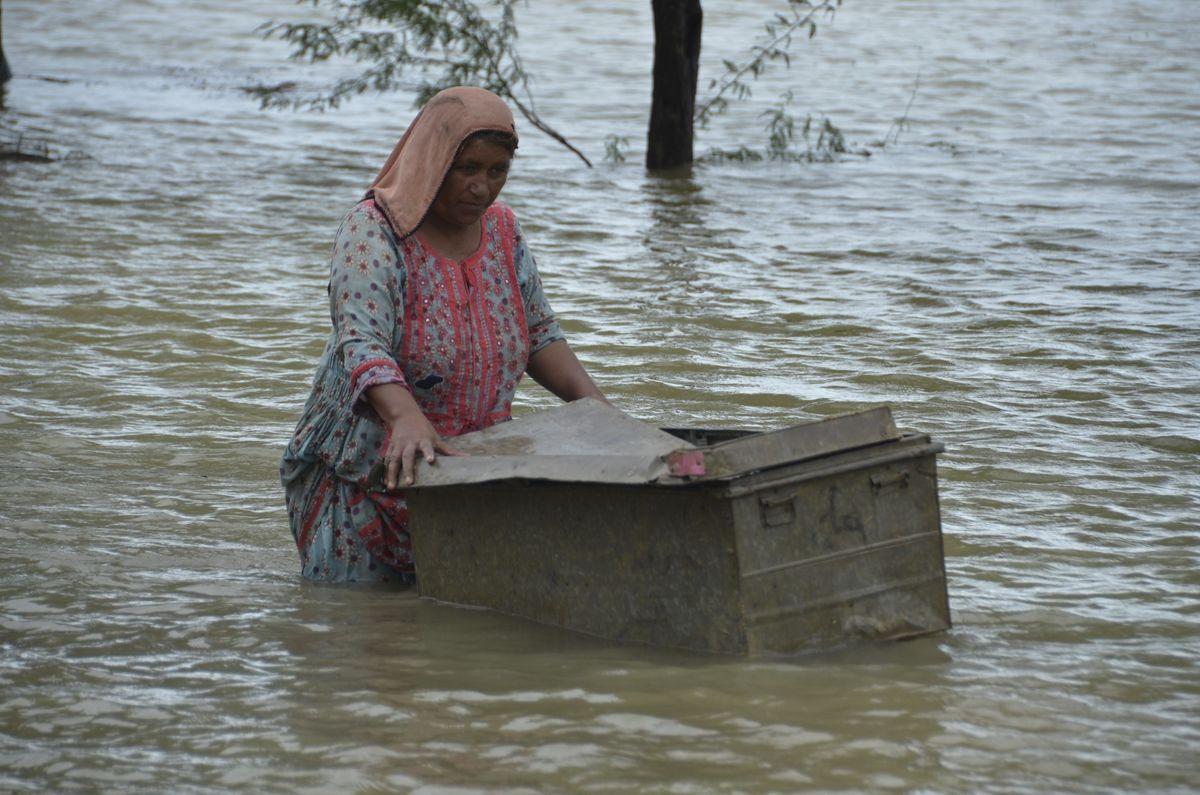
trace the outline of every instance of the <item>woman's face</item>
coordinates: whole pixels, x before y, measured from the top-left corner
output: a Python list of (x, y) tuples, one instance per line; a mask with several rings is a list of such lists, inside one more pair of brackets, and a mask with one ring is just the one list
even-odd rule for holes
[(500, 144), (483, 139), (475, 139), (467, 143), (458, 154), (432, 204), (431, 211), (442, 221), (448, 225), (466, 227), (474, 224), (497, 198), (506, 181), (512, 157), (508, 149)]

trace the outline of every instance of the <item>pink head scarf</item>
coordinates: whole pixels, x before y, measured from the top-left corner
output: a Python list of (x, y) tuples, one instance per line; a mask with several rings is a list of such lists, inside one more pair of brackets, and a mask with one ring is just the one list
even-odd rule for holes
[(412, 234), (421, 223), (433, 202), (463, 142), (474, 133), (487, 130), (516, 134), (512, 113), (501, 97), (481, 88), (460, 86), (442, 90), (425, 104), (394, 148), (367, 194), (388, 218), (396, 235), (402, 238)]

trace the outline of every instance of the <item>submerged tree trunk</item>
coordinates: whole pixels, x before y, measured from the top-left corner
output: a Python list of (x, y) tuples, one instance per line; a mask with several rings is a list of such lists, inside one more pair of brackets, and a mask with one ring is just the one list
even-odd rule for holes
[(0, 86), (6, 83), (11, 79), (12, 74), (5, 57), (3, 47), (2, 4), (2, 0), (0, 0)]
[(653, 71), (653, 92), (646, 160), (646, 167), (650, 169), (670, 168), (688, 164), (693, 161), (693, 122), (700, 56), (702, 12), (700, 0), (652, 0), (655, 32), (655, 47)]

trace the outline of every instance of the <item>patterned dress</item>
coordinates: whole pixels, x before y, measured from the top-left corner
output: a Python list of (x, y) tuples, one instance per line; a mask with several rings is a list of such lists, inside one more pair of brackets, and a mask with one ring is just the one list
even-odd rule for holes
[(386, 449), (389, 433), (363, 393), (370, 387), (394, 382), (407, 388), (441, 437), (452, 437), (509, 419), (513, 394), (531, 355), (563, 335), (545, 298), (533, 259), (511, 209), (497, 202), (483, 215), (481, 247), (465, 261), (450, 260), (423, 246), (415, 234), (399, 241), (373, 202), (367, 199), (348, 213), (336, 237), (329, 284), (332, 330), (313, 381), (313, 389), (280, 466), (290, 524), (305, 578), (335, 582), (414, 581), (406, 504), (400, 492), (367, 491), (367, 477)]

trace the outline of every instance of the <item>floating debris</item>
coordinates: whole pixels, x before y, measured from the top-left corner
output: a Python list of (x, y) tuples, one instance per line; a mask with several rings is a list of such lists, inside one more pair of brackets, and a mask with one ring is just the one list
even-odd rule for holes
[(16, 77), (58, 84), (70, 84), (72, 81), (68, 79), (47, 75), (29, 74), (24, 75), (17, 75)]
[(239, 88), (242, 92), (261, 100), (273, 95), (295, 92), (298, 87), (298, 83), (294, 81), (285, 81), (272, 85), (261, 84), (257, 85), (247, 85)]
[(55, 151), (48, 140), (12, 131), (0, 131), (0, 162), (48, 163), (60, 161), (86, 159), (86, 155), (72, 151), (61, 153)]
[(53, 162), (48, 142), (16, 133), (6, 133), (0, 140), (0, 160), (23, 162), (35, 162), (42, 163)]

